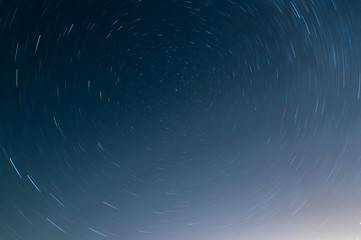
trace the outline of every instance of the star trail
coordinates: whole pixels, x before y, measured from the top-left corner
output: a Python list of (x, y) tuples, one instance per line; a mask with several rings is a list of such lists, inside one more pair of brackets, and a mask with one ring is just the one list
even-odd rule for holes
[(361, 2), (354, 0), (199, 0), (122, 0), (0, 0), (0, 239), (9, 240), (94, 240), (98, 239), (121, 240), (252, 240), (257, 239), (286, 240), (355, 240), (361, 238), (361, 76)]

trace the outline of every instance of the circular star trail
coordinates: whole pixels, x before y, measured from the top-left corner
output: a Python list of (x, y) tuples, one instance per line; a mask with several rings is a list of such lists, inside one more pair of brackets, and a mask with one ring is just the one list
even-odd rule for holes
[(0, 239), (34, 239), (75, 240), (90, 239), (186, 240), (312, 239), (357, 239), (361, 237), (361, 206), (359, 202), (361, 177), (361, 46), (361, 5), (359, 1), (321, 0), (258, 0), (150, 1), (20, 0), (0, 2)]

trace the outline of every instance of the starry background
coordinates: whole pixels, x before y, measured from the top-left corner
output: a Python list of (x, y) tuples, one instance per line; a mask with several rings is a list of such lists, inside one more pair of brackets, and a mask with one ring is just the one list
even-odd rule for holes
[(221, 0), (126, 1), (66, 0), (0, 0), (0, 239), (54, 240), (101, 239), (173, 240), (323, 239), (361, 239), (361, 92), (361, 1), (315, 0)]

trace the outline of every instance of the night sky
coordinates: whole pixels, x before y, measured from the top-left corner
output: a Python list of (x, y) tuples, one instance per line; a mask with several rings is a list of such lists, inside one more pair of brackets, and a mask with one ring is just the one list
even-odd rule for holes
[(361, 0), (149, 0), (0, 0), (0, 240), (7, 240), (248, 240), (355, 240), (361, 237)]

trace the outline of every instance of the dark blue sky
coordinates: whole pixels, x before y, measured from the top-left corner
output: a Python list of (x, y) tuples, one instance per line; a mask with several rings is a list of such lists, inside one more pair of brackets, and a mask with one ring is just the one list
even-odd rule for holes
[(34, 239), (75, 240), (88, 239), (169, 240), (333, 239), (357, 239), (361, 237), (361, 205), (356, 200), (360, 198), (361, 168), (361, 71), (361, 5), (359, 1), (321, 0), (285, 1), (281, 0), (165, 1), (74, 1), (0, 0), (0, 239)]

